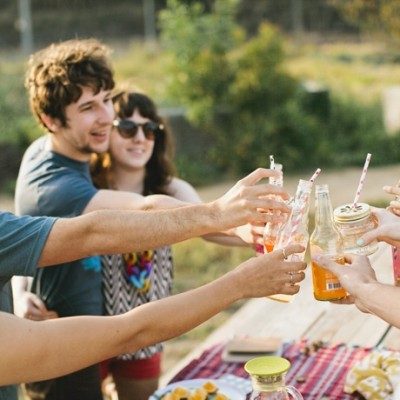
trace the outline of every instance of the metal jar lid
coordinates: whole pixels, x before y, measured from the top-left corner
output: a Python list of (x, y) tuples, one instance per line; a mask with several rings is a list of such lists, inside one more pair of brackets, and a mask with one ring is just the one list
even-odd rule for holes
[(335, 221), (340, 222), (350, 222), (360, 220), (365, 218), (369, 216), (371, 211), (369, 205), (365, 203), (357, 203), (355, 207), (353, 207), (353, 203), (348, 203), (335, 208), (334, 213), (334, 217)]

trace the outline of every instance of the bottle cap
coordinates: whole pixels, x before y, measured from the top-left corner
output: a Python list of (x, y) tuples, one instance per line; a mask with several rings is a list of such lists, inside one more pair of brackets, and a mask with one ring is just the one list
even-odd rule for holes
[(360, 220), (370, 215), (370, 206), (365, 203), (357, 203), (354, 208), (352, 203), (348, 203), (337, 207), (334, 211), (334, 217), (335, 221), (342, 222), (348, 222)]
[(267, 376), (280, 375), (286, 372), (291, 366), (290, 362), (286, 359), (281, 357), (275, 356), (265, 356), (252, 359), (247, 362), (244, 367), (245, 371), (251, 375), (260, 376)]

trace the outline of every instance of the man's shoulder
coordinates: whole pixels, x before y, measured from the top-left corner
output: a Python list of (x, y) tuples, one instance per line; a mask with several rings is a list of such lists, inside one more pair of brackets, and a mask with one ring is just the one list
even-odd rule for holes
[(49, 185), (54, 186), (59, 180), (62, 184), (66, 181), (84, 180), (90, 182), (85, 167), (82, 163), (76, 162), (52, 151), (48, 145), (48, 137), (41, 137), (33, 142), (28, 148), (25, 153), (22, 161), (18, 177), (18, 183), (28, 187), (32, 185), (36, 187)]
[(39, 173), (48, 169), (55, 168), (59, 168), (64, 166), (63, 158), (52, 152), (49, 146), (49, 140), (47, 136), (45, 136), (35, 140), (27, 149), (24, 154), (21, 165), (20, 174), (27, 174), (33, 172)]
[(73, 160), (52, 151), (48, 147), (46, 138), (41, 138), (33, 142), (24, 155), (17, 181), (15, 199), (16, 210), (19, 214), (65, 216), (79, 215), (96, 192), (90, 178), (87, 165)]

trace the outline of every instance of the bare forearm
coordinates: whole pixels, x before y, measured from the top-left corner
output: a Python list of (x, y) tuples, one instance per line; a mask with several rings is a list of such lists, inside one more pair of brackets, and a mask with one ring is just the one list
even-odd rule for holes
[[(183, 207), (178, 209), (159, 211), (122, 211), (106, 210), (93, 212), (77, 218), (69, 219), (60, 219), (55, 223), (47, 241), (39, 262), (40, 266), (52, 265), (96, 254), (112, 254), (143, 250), (181, 241), (211, 232), (222, 223), (218, 213), (213, 208), (206, 204)], [(202, 218), (195, 217), (201, 213)]]
[(356, 305), (360, 305), (362, 309), (366, 309), (370, 313), (376, 315), (392, 325), (400, 328), (400, 288), (393, 286), (376, 282), (370, 283), (362, 283), (357, 287), (355, 295), (356, 301)]
[[(136, 351), (141, 348), (179, 335), (198, 325), (228, 306), (242, 296), (235, 272), (200, 288), (139, 307), (123, 315), (111, 317), (72, 317), (40, 322), (24, 320), (0, 313), (1, 338), (0, 350), (5, 363), (0, 363), (0, 385), (20, 382), (46, 379), (66, 374), (122, 353)], [(21, 365), (29, 365), (29, 368), (21, 368)], [(231, 289), (238, 287), (236, 291)]]
[(207, 234), (202, 236), (203, 239), (208, 241), (214, 243), (227, 246), (250, 246), (240, 238), (229, 234), (224, 232), (220, 232), (222, 233), (213, 233)]
[[(140, 333), (136, 336), (137, 341), (135, 344), (140, 348), (145, 347), (153, 343), (169, 339), (179, 335), (191, 329), (205, 321), (230, 305), (234, 302), (243, 297), (241, 285), (241, 281), (236, 277), (237, 273), (234, 271), (214, 281), (194, 290), (166, 298), (162, 300), (139, 307), (124, 315), (125, 322), (128, 326), (137, 320), (142, 321), (142, 327)], [(132, 342), (128, 337), (126, 351), (132, 351)]]

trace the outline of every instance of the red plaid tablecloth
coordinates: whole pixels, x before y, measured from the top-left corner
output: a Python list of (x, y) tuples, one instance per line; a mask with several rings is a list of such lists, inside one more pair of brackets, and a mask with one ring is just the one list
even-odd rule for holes
[[(296, 387), (302, 394), (305, 400), (317, 400), (321, 399), (338, 400), (350, 400), (358, 397), (342, 393), (346, 375), (350, 367), (369, 353), (371, 349), (358, 347), (348, 347), (344, 345), (326, 346), (308, 354), (303, 350), (310, 345), (305, 341), (297, 343), (289, 343), (284, 345), (282, 356), (290, 360), (292, 365), (286, 377), (286, 383)], [(177, 374), (170, 383), (187, 379), (206, 378), (216, 379), (227, 374), (232, 374), (239, 377), (248, 378), (248, 374), (243, 370), (243, 363), (226, 363), (220, 358), (225, 344), (218, 344), (204, 351), (199, 358), (192, 361)]]

